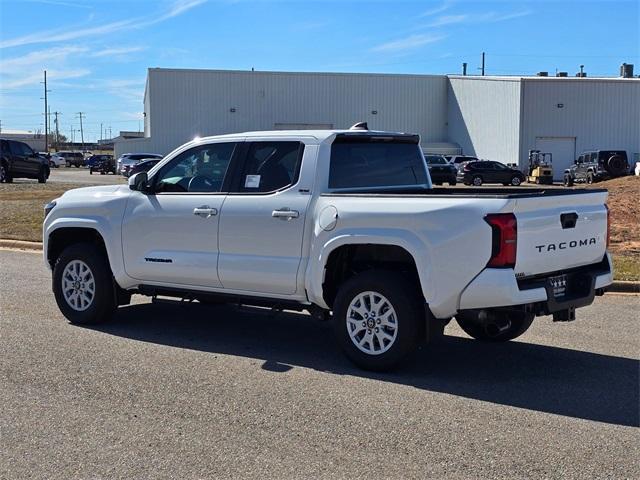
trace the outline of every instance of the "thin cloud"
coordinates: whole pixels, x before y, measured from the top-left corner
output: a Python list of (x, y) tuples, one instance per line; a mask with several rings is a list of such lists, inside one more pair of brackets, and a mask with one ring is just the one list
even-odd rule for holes
[(91, 54), (90, 56), (96, 58), (106, 57), (119, 56), (142, 51), (146, 48), (142, 47), (122, 47), (120, 48), (107, 48), (96, 52)]
[[(22, 78), (2, 82), (3, 88), (9, 89), (13, 89), (31, 85), (35, 85), (41, 82), (43, 77), (42, 72), (37, 72)], [(90, 74), (92, 72), (87, 69), (72, 69), (68, 70), (47, 70), (47, 77), (49, 80), (58, 79), (69, 79), (82, 77)]]
[(445, 35), (423, 34), (416, 34), (403, 38), (399, 39), (373, 47), (371, 50), (375, 52), (384, 52), (388, 53), (392, 52), (394, 53), (418, 48), (428, 44), (435, 43), (442, 40), (447, 37)]
[(154, 25), (179, 15), (206, 2), (206, 0), (177, 0), (172, 4), (171, 8), (167, 11), (154, 18), (143, 17), (113, 22), (102, 25), (77, 29), (74, 27), (66, 27), (36, 33), (10, 39), (0, 42), (0, 48), (14, 47), (39, 43), (49, 43), (73, 40), (80, 38), (110, 34), (120, 31), (138, 29)]
[(435, 15), (444, 11), (450, 8), (452, 2), (448, 1), (445, 1), (444, 3), (439, 6), (433, 8), (425, 11), (419, 15), (418, 14), (418, 18), (421, 18), (430, 16)]
[(494, 11), (481, 14), (469, 14), (447, 15), (440, 16), (427, 25), (430, 27), (439, 27), (458, 24), (469, 23), (479, 24), (488, 23), (494, 23), (522, 17), (532, 14), (531, 9), (507, 13), (499, 13)]
[(81, 54), (89, 50), (85, 47), (67, 46), (65, 47), (56, 47), (42, 50), (34, 51), (22, 56), (0, 60), (0, 69), (4, 72), (17, 69), (23, 69), (34, 66), (46, 68), (47, 63), (53, 62), (57, 63), (71, 55)]
[(70, 2), (58, 0), (26, 0), (32, 3), (36, 3), (52, 5), (61, 6), (65, 6), (75, 8), (80, 8), (89, 9), (93, 6), (82, 3)]

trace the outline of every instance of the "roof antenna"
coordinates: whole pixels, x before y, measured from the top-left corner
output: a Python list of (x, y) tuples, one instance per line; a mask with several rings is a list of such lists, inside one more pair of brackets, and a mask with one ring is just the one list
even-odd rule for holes
[(367, 122), (359, 122), (350, 127), (350, 130), (368, 130), (368, 127)]

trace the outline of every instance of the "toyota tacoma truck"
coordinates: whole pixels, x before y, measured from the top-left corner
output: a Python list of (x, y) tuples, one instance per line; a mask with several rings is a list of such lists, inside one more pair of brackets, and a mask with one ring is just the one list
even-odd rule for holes
[(574, 320), (576, 309), (590, 304), (612, 281), (612, 264), (608, 252), (607, 190), (433, 188), (418, 135), (371, 131), (361, 123), (347, 130), (255, 132), (200, 138), (179, 147), (148, 172), (132, 175), (127, 185), (73, 189), (45, 206), (43, 231), (44, 260), (52, 272), (53, 293), (63, 316), (76, 325), (107, 321), (121, 305), (129, 304), (132, 294), (172, 297), (209, 303), (220, 302), (309, 311), (316, 318), (331, 321), (339, 345), (353, 362), (364, 369), (383, 370), (394, 367), (421, 344), (438, 337), (453, 316), (467, 334), (480, 341), (509, 341), (524, 333), (536, 316), (551, 315), (556, 322)]

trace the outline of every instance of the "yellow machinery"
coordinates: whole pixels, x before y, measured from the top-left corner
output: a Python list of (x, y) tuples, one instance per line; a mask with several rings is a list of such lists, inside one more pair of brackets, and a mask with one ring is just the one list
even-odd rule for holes
[(527, 179), (527, 183), (546, 184), (552, 184), (553, 180), (552, 153), (543, 153), (538, 150), (529, 150), (529, 163)]

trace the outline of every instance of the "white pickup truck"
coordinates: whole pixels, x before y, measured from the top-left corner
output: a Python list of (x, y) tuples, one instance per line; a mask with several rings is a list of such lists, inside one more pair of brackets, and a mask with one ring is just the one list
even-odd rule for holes
[(369, 131), (364, 124), (348, 130), (253, 132), (197, 139), (178, 148), (147, 173), (140, 173), (130, 178), (128, 186), (101, 186), (71, 190), (46, 206), (43, 233), (45, 262), (53, 271), (53, 289), (59, 309), (73, 323), (85, 324), (105, 321), (134, 294), (307, 310), (317, 318), (331, 319), (338, 341), (350, 359), (363, 368), (381, 370), (391, 368), (413, 351), (418, 344), (439, 335), (452, 316), (474, 339), (505, 342), (522, 334), (536, 316), (552, 314), (555, 321), (574, 320), (576, 308), (588, 305), (612, 282), (611, 258), (607, 252), (608, 226), (607, 192), (603, 190), (452, 188), (433, 188), (417, 135)]

